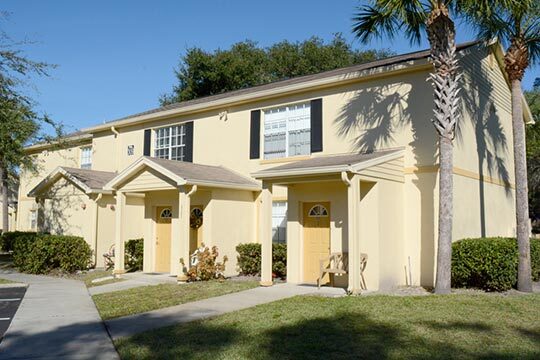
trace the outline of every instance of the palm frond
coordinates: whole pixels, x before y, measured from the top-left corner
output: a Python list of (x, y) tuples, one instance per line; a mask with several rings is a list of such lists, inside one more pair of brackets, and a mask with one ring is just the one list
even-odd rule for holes
[(382, 8), (374, 6), (363, 6), (358, 8), (358, 13), (353, 18), (353, 28), (352, 30), (355, 35), (361, 42), (366, 43), (373, 38), (383, 38), (386, 34), (389, 38), (393, 38), (399, 26), (395, 14), (392, 13)]

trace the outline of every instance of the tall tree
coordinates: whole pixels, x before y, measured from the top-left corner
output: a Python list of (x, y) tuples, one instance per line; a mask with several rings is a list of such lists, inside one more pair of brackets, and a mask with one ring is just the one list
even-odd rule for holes
[(460, 75), (458, 71), (455, 38), (455, 26), (449, 12), (448, 1), (388, 0), (375, 0), (369, 5), (361, 6), (354, 18), (353, 31), (360, 40), (365, 43), (375, 37), (381, 38), (385, 36), (393, 39), (398, 32), (405, 34), (412, 43), (419, 43), (424, 30), (430, 44), (430, 60), (434, 67), (434, 71), (429, 75), (434, 88), (434, 113), (432, 121), (439, 138), (439, 206), (437, 259), (435, 293), (449, 293), (451, 288), (451, 253), (453, 210), (453, 142), (458, 115), (459, 103), (459, 84)]
[(523, 119), (523, 106), (522, 79), (529, 65), (540, 61), (540, 2), (536, 0), (518, 0), (505, 4), (493, 5), (489, 11), (480, 8), (473, 2), (465, 9), (478, 29), (480, 37), (487, 40), (497, 37), (506, 47), (506, 53), (504, 57), (505, 69), (511, 86), (513, 139), (516, 192), (516, 208), (517, 236), (519, 256), (517, 289), (526, 292), (532, 292), (532, 285), (530, 255), (528, 194), (525, 125)]
[(257, 43), (248, 40), (234, 44), (227, 50), (219, 49), (213, 52), (208, 52), (196, 47), (188, 49), (185, 55), (181, 59), (178, 69), (175, 71), (178, 82), (173, 88), (172, 93), (162, 96), (160, 100), (162, 105), (193, 99), (201, 97), (263, 84), (273, 81), (325, 71), (383, 58), (393, 54), (387, 50), (370, 50), (364, 51), (353, 49), (340, 34), (336, 34), (330, 42), (326, 43), (319, 38), (313, 37), (302, 42), (295, 42), (283, 41), (266, 48), (258, 47)]
[[(9, 231), (9, 223), (8, 210), (10, 178), (16, 173), (20, 165), (32, 166), (31, 159), (24, 150), (24, 146), (32, 141), (48, 140), (53, 137), (39, 133), (42, 124), (47, 123), (54, 126), (55, 136), (61, 134), (61, 127), (46, 117), (40, 116), (32, 110), (34, 104), (31, 98), (27, 96), (24, 90), (28, 84), (30, 75), (47, 76), (47, 72), (52, 66), (46, 63), (33, 61), (24, 56), (19, 47), (29, 42), (15, 42), (4, 32), (0, 30), (0, 187), (2, 206), (2, 231)], [(5, 17), (5, 13), (0, 15)]]

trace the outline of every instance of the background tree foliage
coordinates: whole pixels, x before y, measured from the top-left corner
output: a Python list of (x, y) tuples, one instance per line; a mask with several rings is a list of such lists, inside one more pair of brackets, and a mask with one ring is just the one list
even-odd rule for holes
[(335, 34), (333, 39), (327, 43), (316, 36), (302, 42), (296, 42), (282, 41), (266, 48), (259, 47), (256, 42), (248, 40), (233, 44), (230, 49), (207, 52), (197, 47), (189, 48), (181, 58), (178, 68), (175, 72), (178, 82), (173, 88), (172, 93), (164, 95), (159, 99), (162, 106), (176, 102), (189, 100), (201, 97), (268, 83), (273, 81), (311, 74), (367, 62), (387, 57), (394, 54), (391, 50), (361, 50), (355, 49), (345, 40), (341, 34)]
[[(0, 201), (2, 205), (2, 231), (8, 231), (8, 207), (10, 188), (12, 189), (16, 182), (18, 170), (22, 166), (28, 169), (35, 168), (31, 158), (24, 150), (25, 146), (32, 142), (47, 141), (62, 135), (62, 129), (60, 125), (53, 122), (46, 116), (40, 115), (33, 110), (35, 103), (27, 94), (27, 89), (31, 82), (31, 76), (48, 76), (48, 72), (53, 66), (43, 62), (38, 62), (28, 59), (20, 48), (30, 43), (26, 41), (14, 41), (0, 28)], [(54, 130), (52, 135), (42, 131), (42, 125), (51, 125)], [(6, 13), (0, 13), (0, 20), (6, 19)]]
[[(526, 91), (525, 95), (534, 118), (535, 124), (527, 125), (527, 163), (528, 173), (529, 195), (529, 205), (532, 219), (540, 220), (540, 78), (537, 78), (531, 91)], [(532, 227), (535, 232), (540, 232), (540, 227), (536, 225)]]

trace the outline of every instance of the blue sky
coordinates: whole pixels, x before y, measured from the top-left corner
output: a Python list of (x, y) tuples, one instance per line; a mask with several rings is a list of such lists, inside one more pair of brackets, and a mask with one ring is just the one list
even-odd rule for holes
[[(175, 81), (174, 69), (186, 48), (196, 46), (209, 50), (228, 47), (235, 42), (250, 39), (265, 47), (281, 40), (300, 41), (315, 35), (328, 40), (338, 31), (352, 41), (351, 18), (359, 1), (353, 0), (287, 0), (260, 1), (246, 0), (146, 0), (94, 0), (90, 1), (56, 0), (3, 0), (0, 9), (11, 13), (9, 19), (0, 25), (15, 41), (27, 38), (37, 43), (22, 48), (30, 58), (58, 65), (50, 78), (32, 79), (38, 91), (28, 90), (39, 103), (38, 109), (66, 125), (68, 130), (78, 129), (156, 107), (160, 95), (170, 91)], [(398, 38), (393, 41), (376, 41), (366, 46), (355, 42), (354, 47), (379, 48), (387, 47), (399, 53), (417, 50), (405, 40)], [(540, 76), (539, 66), (529, 70), (524, 83), (524, 88), (530, 88), (535, 77)], [(475, 36), (470, 30), (459, 26), (458, 41), (472, 40)], [(425, 42), (420, 48), (428, 47)]]

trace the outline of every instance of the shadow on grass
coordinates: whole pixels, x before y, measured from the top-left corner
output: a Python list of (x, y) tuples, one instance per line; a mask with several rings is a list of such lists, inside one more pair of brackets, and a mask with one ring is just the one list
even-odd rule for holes
[[(333, 359), (442, 359), (455, 358), (466, 359), (509, 358), (532, 359), (540, 354), (533, 349), (526, 353), (518, 349), (506, 348), (503, 352), (483, 347), (481, 339), (474, 347), (462, 347), (459, 342), (448, 338), (448, 332), (469, 332), (472, 339), (481, 332), (490, 336), (497, 337), (497, 331), (489, 326), (474, 322), (453, 322), (449, 323), (423, 322), (412, 324), (396, 324), (372, 320), (368, 315), (345, 311), (333, 316), (302, 320), (287, 325), (287, 314), (264, 316), (265, 320), (240, 317), (238, 321), (229, 319), (219, 324), (219, 319), (175, 326), (117, 341), (117, 346), (123, 359), (144, 359), (167, 358), (199, 359), (319, 359), (323, 357)], [(529, 335), (534, 339), (538, 334), (533, 332)]]

